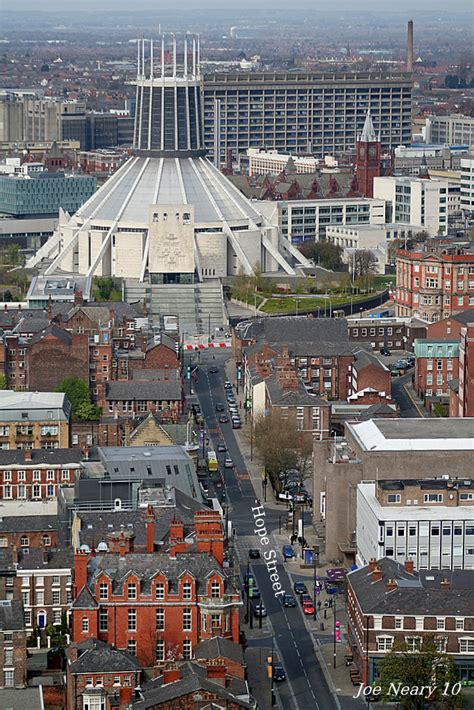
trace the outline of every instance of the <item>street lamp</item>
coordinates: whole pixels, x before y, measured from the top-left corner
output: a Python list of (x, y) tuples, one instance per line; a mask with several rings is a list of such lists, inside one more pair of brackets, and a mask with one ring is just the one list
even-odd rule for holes
[(335, 670), (337, 663), (336, 640), (337, 623), (336, 618), (337, 614), (336, 607), (336, 598), (337, 594), (336, 593), (333, 595), (334, 609), (334, 616), (333, 621), (334, 625), (333, 632), (333, 667)]

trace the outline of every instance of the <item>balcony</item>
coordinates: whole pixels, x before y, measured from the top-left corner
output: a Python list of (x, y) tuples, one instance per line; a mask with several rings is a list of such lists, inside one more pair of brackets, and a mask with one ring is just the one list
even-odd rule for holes
[(243, 603), (241, 599), (237, 600), (233, 600), (228, 597), (223, 597), (217, 598), (200, 596), (198, 599), (198, 606), (209, 609), (211, 608), (222, 609), (228, 607), (241, 606)]

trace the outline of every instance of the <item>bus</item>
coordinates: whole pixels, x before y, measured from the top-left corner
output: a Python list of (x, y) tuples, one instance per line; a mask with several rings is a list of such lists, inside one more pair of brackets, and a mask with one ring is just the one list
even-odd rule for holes
[(213, 450), (208, 450), (207, 455), (207, 465), (209, 473), (217, 472), (218, 470), (218, 462), (216, 454)]

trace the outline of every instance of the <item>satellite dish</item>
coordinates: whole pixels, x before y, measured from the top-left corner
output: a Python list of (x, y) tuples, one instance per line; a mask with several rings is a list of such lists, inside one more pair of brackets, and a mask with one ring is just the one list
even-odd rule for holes
[(90, 549), (88, 545), (86, 544), (82, 544), (80, 547), (80, 552), (87, 553), (91, 552), (90, 551)]
[(108, 546), (106, 542), (102, 541), (98, 544), (97, 549), (97, 551), (106, 552), (108, 551)]

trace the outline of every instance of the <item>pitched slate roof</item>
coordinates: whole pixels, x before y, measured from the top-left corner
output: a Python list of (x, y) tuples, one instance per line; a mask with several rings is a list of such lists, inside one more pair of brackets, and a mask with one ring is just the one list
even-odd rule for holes
[(98, 607), (98, 603), (90, 590), (87, 586), (84, 586), (74, 601), (72, 607), (76, 609), (94, 609)]
[[(366, 566), (348, 574), (348, 579), (356, 595), (363, 613), (367, 614), (442, 615), (472, 616), (472, 601), (474, 590), (474, 571), (460, 570), (419, 570), (411, 574), (405, 571), (404, 566), (385, 557), (377, 562), (382, 572), (382, 579), (375, 583)], [(389, 579), (397, 581), (397, 587), (391, 591), (387, 591), (386, 586)], [(450, 583), (450, 588), (441, 587), (441, 581), (446, 578)]]
[[(231, 702), (239, 707), (246, 708), (252, 707), (250, 703), (240, 699), (231, 691), (235, 689), (236, 693), (241, 696), (247, 694), (247, 687), (245, 682), (238, 679), (233, 679), (232, 689), (224, 687), (206, 677), (207, 670), (194, 663), (188, 662), (180, 666), (181, 678), (173, 682), (164, 684), (162, 675), (142, 687), (143, 700), (134, 703), (134, 708), (141, 710), (151, 709), (160, 704), (167, 703), (188, 694), (203, 690), (214, 694), (219, 698)], [(212, 700), (209, 705), (212, 706)]]
[(194, 654), (196, 659), (213, 659), (221, 657), (229, 659), (241, 664), (245, 663), (241, 645), (220, 636), (216, 636), (202, 641), (194, 648)]
[(307, 392), (303, 384), (299, 382), (298, 390), (284, 390), (279, 384), (276, 375), (274, 374), (265, 380), (265, 383), (269, 397), (273, 406), (330, 406), (328, 402), (317, 397)]
[(7, 601), (0, 601), (0, 629), (8, 631), (23, 629), (24, 625), (23, 611), (22, 602), (9, 600)]
[(24, 450), (0, 450), (0, 466), (19, 465), (23, 465), (27, 466), (44, 464), (53, 465), (79, 465), (83, 458), (83, 451), (79, 448), (66, 448), (64, 449), (49, 449), (51, 450), (36, 449), (30, 450), (32, 457), (31, 461), (25, 459), (25, 454)]
[(170, 380), (150, 381), (141, 381), (137, 380), (129, 381), (115, 381), (106, 383), (106, 399), (110, 401), (126, 400), (130, 401), (143, 400), (149, 401), (154, 400), (180, 400), (182, 392), (181, 388), (181, 384), (179, 380)]
[(34, 515), (30, 516), (0, 516), (0, 532), (24, 532), (24, 533), (40, 531), (55, 531), (59, 530), (59, 521), (57, 515)]
[(48, 549), (48, 561), (44, 562), (43, 549), (37, 549), (31, 548), (28, 555), (20, 555), (18, 565), (18, 569), (26, 570), (33, 569), (74, 569), (74, 553), (72, 548), (52, 548)]
[(295, 344), (299, 341), (305, 342), (326, 341), (335, 343), (348, 341), (347, 319), (343, 318), (309, 318), (305, 316), (282, 316), (256, 319), (249, 321), (244, 321), (236, 325), (235, 334), (240, 339), (262, 340), (271, 343), (284, 343)]
[(44, 337), (52, 336), (62, 342), (66, 345), (71, 345), (72, 339), (72, 334), (62, 328), (61, 328), (54, 324), (51, 324), (42, 330), (35, 333), (28, 343), (31, 345), (40, 342)]
[(125, 651), (120, 650), (112, 647), (106, 643), (94, 638), (92, 638), (76, 645), (79, 654), (76, 660), (70, 663), (69, 668), (72, 674), (95, 673), (132, 672), (140, 670), (140, 665), (135, 657)]

